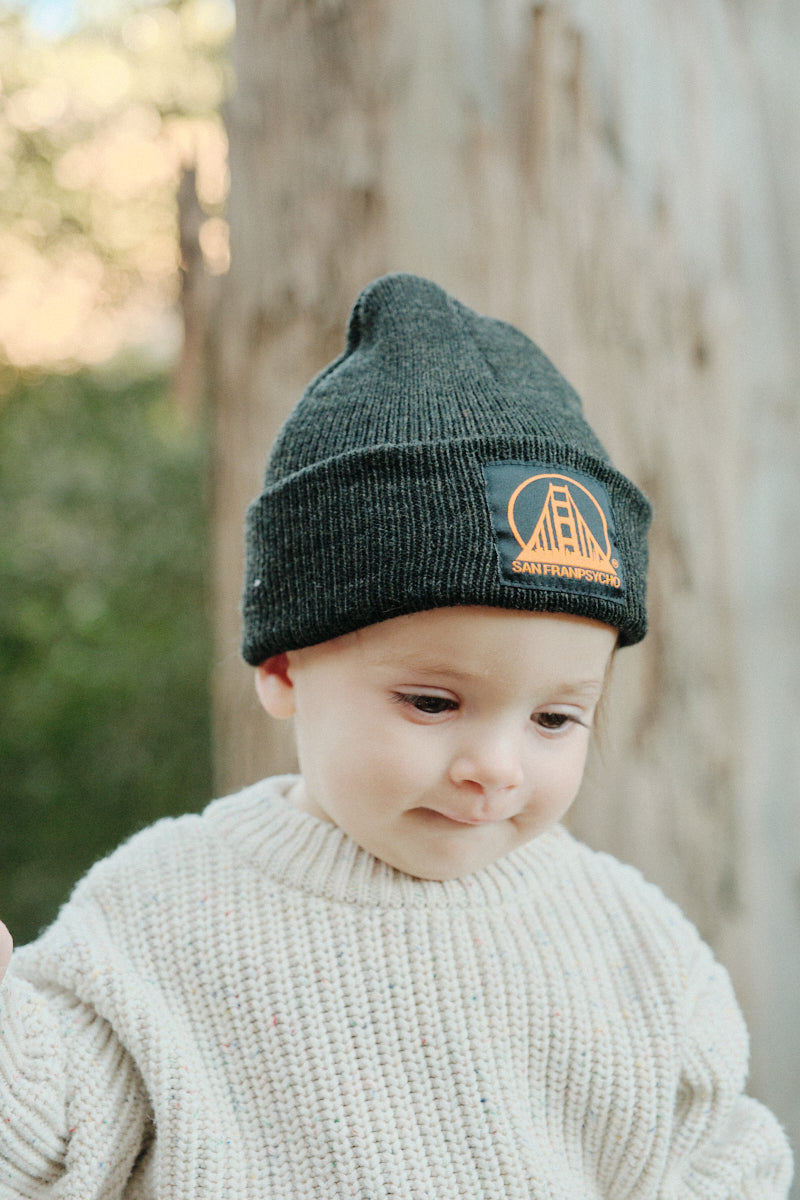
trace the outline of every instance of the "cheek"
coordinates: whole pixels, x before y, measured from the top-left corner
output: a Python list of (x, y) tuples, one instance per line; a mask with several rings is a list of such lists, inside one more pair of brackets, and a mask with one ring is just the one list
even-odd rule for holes
[(575, 745), (565, 752), (554, 757), (549, 763), (541, 764), (536, 782), (537, 790), (548, 793), (556, 806), (566, 801), (571, 803), (577, 793), (583, 777), (587, 747), (583, 745)]
[(330, 778), (335, 779), (339, 789), (350, 789), (355, 796), (366, 786), (374, 796), (376, 785), (381, 784), (381, 790), (390, 789), (403, 770), (403, 763), (408, 759), (396, 737), (388, 736), (381, 723), (363, 719), (357, 723), (345, 720), (339, 724), (335, 743), (330, 744), (324, 767)]
[(441, 769), (440, 752), (436, 739), (420, 738), (418, 728), (402, 724), (394, 727), (379, 726), (367, 740), (360, 743), (359, 756), (363, 771), (376, 781), (380, 780), (387, 794), (400, 792), (404, 789), (429, 780), (430, 776)]
[(402, 742), (398, 739), (388, 739), (377, 734), (375, 738), (368, 743), (366, 750), (362, 742), (359, 748), (357, 765), (354, 773), (364, 775), (375, 782), (379, 782), (389, 792), (402, 786), (402, 781), (409, 771), (409, 764), (413, 761), (410, 755), (403, 750)]
[(563, 776), (563, 790), (571, 802), (579, 790), (583, 777), (586, 762), (588, 745), (584, 745), (576, 751), (564, 765)]

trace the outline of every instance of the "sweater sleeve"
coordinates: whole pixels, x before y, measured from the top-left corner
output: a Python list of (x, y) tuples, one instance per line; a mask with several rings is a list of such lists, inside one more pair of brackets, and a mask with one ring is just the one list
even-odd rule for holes
[(54, 1183), (62, 1173), (67, 1144), (66, 1081), (63, 1043), (55, 1016), (30, 985), (9, 975), (0, 990), (0, 1165), (0, 1196), (32, 1196), (44, 1194), (41, 1189)]
[(744, 1094), (748, 1060), (748, 1034), (727, 973), (704, 946), (690, 988), (691, 1005), (676, 1104), (670, 1168), (658, 1200), (786, 1200), (792, 1176), (792, 1160), (788, 1142), (776, 1119), (764, 1106)]
[(13, 966), (0, 989), (0, 1200), (22, 1197), (40, 1200), (91, 1200), (95, 1197), (111, 1200), (121, 1195), (142, 1145), (147, 1118), (142, 1086), (135, 1068), (106, 1023), (89, 1008), (59, 989), (37, 989), (24, 979), (14, 975)]

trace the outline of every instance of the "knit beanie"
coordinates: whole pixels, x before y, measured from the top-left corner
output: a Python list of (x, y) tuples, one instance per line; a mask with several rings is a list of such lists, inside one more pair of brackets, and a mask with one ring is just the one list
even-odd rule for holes
[(276, 653), (321, 642), (385, 619), (443, 606), (474, 605), (577, 615), (617, 627), (621, 646), (639, 641), (646, 632), (645, 592), (650, 505), (640, 491), (614, 467), (583, 415), (579, 397), (537, 346), (510, 324), (476, 314), (430, 281), (408, 274), (391, 274), (374, 281), (361, 292), (350, 315), (344, 352), (312, 380), (280, 431), (268, 460), (263, 491), (247, 510), (243, 657), (254, 666)]

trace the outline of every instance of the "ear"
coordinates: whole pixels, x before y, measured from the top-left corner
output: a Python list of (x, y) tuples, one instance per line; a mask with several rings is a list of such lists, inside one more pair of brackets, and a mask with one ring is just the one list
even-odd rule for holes
[(267, 713), (276, 719), (287, 719), (295, 714), (294, 687), (291, 677), (289, 657), (287, 653), (281, 653), (266, 660), (256, 668), (255, 681), (256, 690), (260, 703)]

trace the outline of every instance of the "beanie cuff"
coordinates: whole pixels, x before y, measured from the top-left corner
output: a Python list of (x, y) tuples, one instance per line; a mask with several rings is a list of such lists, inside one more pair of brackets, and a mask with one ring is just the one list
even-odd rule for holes
[[(383, 445), (348, 452), (305, 468), (268, 487), (247, 511), (243, 658), (254, 667), (276, 653), (317, 643), (396, 616), (442, 606), (483, 605), (520, 610), (569, 613), (617, 627), (621, 646), (637, 642), (646, 635), (645, 588), (650, 504), (641, 492), (608, 462), (543, 438), (515, 436), (459, 439), (404, 445)], [(624, 576), (615, 588), (599, 585), (589, 571), (570, 572), (569, 578), (510, 581), (499, 560), (498, 531), (487, 489), (485, 468), (498, 464), (549, 464), (552, 473), (574, 472), (595, 482), (607, 499)]]

